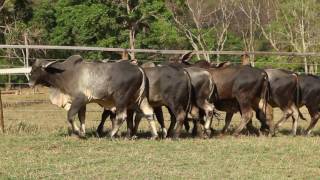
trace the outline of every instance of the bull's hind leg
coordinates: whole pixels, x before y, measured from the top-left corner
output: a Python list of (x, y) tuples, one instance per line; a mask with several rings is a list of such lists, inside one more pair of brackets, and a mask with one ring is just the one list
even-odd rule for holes
[(115, 122), (113, 124), (112, 131), (111, 129), (110, 136), (111, 138), (115, 138), (114, 137), (117, 133), (119, 130), (119, 129), (123, 123), (127, 118), (127, 112), (126, 108), (121, 108), (117, 107), (116, 114)]
[(167, 136), (167, 130), (166, 130), (164, 121), (163, 112), (161, 107), (156, 107), (158, 108), (154, 108), (154, 111), (157, 119), (161, 127), (162, 137), (162, 138), (166, 138)]
[(67, 114), (67, 119), (70, 124), (71, 128), (69, 126), (70, 133), (73, 134), (80, 135), (79, 129), (74, 121), (76, 114), (79, 113), (80, 109), (86, 104), (86, 100), (85, 96), (81, 95), (79, 96), (78, 96), (73, 100), (70, 108)]
[(310, 135), (311, 132), (314, 127), (318, 121), (320, 117), (320, 112), (315, 108), (314, 107), (310, 108), (308, 107), (309, 112), (311, 117), (311, 121), (309, 126), (308, 127), (306, 131), (306, 135)]
[(244, 103), (240, 104), (241, 114), (242, 112), (241, 119), (240, 124), (239, 124), (234, 133), (234, 135), (238, 136), (243, 129), (252, 118), (253, 116), (253, 110), (250, 105), (249, 103), (242, 102)]
[(134, 111), (132, 110), (128, 110), (127, 115), (127, 132), (126, 136), (127, 138), (131, 138), (133, 135), (133, 115)]
[(214, 106), (211, 104), (206, 100), (197, 100), (197, 104), (200, 108), (200, 109), (204, 111), (205, 115), (205, 124), (204, 126), (206, 134), (210, 137), (212, 133), (211, 124), (212, 126), (213, 117), (212, 119), (214, 112)]
[(273, 109), (271, 105), (267, 103), (265, 99), (260, 99), (258, 105), (258, 109), (256, 109), (257, 115), (260, 118), (258, 118), (261, 123), (261, 130), (269, 129), (269, 135), (274, 135), (274, 128), (275, 128), (273, 120)]
[(137, 134), (140, 122), (143, 117), (144, 116), (140, 113), (136, 113), (134, 118), (134, 122), (133, 135), (136, 136)]
[(282, 124), (283, 123), (289, 118), (291, 117), (293, 113), (292, 109), (288, 108), (289, 109), (284, 109), (283, 111), (283, 115), (279, 121), (275, 124), (275, 131), (277, 131)]
[(206, 137), (204, 133), (204, 127), (203, 127), (205, 123), (205, 112), (197, 107), (195, 106), (193, 106), (191, 112), (192, 117), (194, 126), (192, 131), (192, 135), (195, 137), (204, 138)]
[(98, 137), (102, 137), (103, 135), (103, 131), (105, 122), (107, 118), (111, 113), (111, 111), (107, 110), (104, 109), (103, 113), (102, 114), (100, 123), (96, 131), (96, 133)]
[(175, 132), (173, 137), (175, 138), (179, 138), (181, 131), (182, 128), (187, 115), (185, 111), (183, 110), (177, 110), (174, 112), (176, 119), (176, 125)]
[(292, 135), (295, 136), (296, 136), (297, 130), (298, 120), (299, 116), (299, 112), (296, 106), (294, 105), (292, 105), (291, 108), (293, 113), (292, 116), (293, 123), (292, 124)]
[(173, 137), (174, 135), (174, 131), (176, 124), (176, 119), (175, 115), (170, 109), (169, 107), (168, 109), (170, 116), (170, 125), (168, 131), (168, 136)]
[(231, 112), (227, 112), (226, 115), (225, 120), (225, 124), (222, 130), (222, 134), (225, 134), (227, 132), (228, 128), (230, 125), (233, 115), (233, 113)]
[(149, 123), (152, 135), (152, 139), (156, 139), (158, 138), (158, 134), (157, 132), (155, 120), (154, 121), (153, 114), (154, 110), (153, 109), (150, 105), (147, 99), (145, 98), (144, 98), (141, 103), (140, 108), (145, 116)]

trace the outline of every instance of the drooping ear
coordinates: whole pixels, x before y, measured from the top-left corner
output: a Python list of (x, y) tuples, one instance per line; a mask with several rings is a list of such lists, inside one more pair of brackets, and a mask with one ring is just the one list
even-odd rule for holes
[(193, 52), (191, 51), (189, 52), (188, 52), (184, 54), (180, 57), (180, 61), (183, 62), (187, 62), (192, 58), (193, 54)]

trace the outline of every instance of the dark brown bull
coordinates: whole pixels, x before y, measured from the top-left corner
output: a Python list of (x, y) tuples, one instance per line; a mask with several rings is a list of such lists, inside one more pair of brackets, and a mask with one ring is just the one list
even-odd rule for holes
[[(320, 117), (320, 111), (319, 107), (320, 97), (320, 79), (318, 76), (310, 75), (302, 74), (304, 75), (298, 75), (299, 87), (298, 91), (300, 95), (298, 97), (298, 107), (306, 106), (311, 117), (311, 121), (307, 129), (306, 130), (306, 135), (310, 135), (311, 132), (314, 127), (318, 121)], [(297, 123), (293, 122), (293, 124)], [(297, 125), (293, 125), (296, 127)], [(280, 126), (280, 125), (281, 124), (277, 125)]]
[(268, 75), (269, 79), (270, 89), (271, 89), (270, 94), (270, 99), (269, 104), (272, 105), (267, 107), (272, 114), (272, 107), (279, 107), (283, 111), (283, 115), (279, 121), (275, 124), (275, 130), (285, 121), (291, 116), (293, 120), (292, 131), (292, 135), (296, 135), (297, 126), (297, 122), (300, 114), (303, 120), (304, 119), (300, 112), (298, 108), (299, 94), (299, 86), (298, 75), (292, 72), (286, 70), (278, 69), (265, 69)]
[(299, 82), (300, 93), (301, 95), (299, 101), (299, 107), (303, 106), (304, 105), (306, 106), (311, 117), (311, 121), (310, 124), (306, 130), (306, 135), (310, 135), (311, 132), (314, 127), (318, 121), (320, 117), (320, 111), (319, 107), (320, 97), (320, 79), (318, 76), (312, 75), (308, 75), (304, 74), (298, 76)]
[[(253, 116), (253, 111), (265, 111), (265, 107), (267, 102), (267, 91), (269, 90), (268, 81), (268, 77), (266, 73), (262, 70), (248, 66), (236, 65), (231, 65), (226, 67), (218, 68), (212, 68), (208, 69), (212, 76), (217, 87), (216, 97), (213, 101), (217, 109), (223, 110), (230, 114), (235, 112), (236, 110), (240, 110), (241, 114), (241, 120), (240, 124), (236, 129), (234, 133), (238, 135), (247, 124), (251, 127), (251, 120)], [(270, 131), (273, 131), (273, 126), (272, 119), (267, 115), (266, 122), (270, 129)], [(206, 123), (205, 128), (209, 128), (210, 123)]]
[[(299, 87), (298, 75), (292, 72), (286, 70), (278, 69), (265, 69), (265, 71), (268, 75), (270, 87), (270, 97), (266, 111), (271, 119), (273, 116), (273, 109), (271, 108), (277, 107), (281, 109), (283, 113), (283, 115), (279, 121), (275, 124), (275, 130), (285, 121), (292, 116), (293, 121), (292, 132), (293, 135), (296, 135), (297, 123), (299, 116), (304, 119), (297, 106), (299, 97), (299, 92), (298, 85)], [(263, 112), (259, 110), (255, 113), (257, 113), (257, 117), (263, 124), (265, 116)], [(223, 130), (224, 132), (230, 123), (233, 114), (228, 113), (226, 119), (226, 125)], [(262, 129), (264, 128), (266, 127), (262, 127)]]
[[(215, 98), (212, 101), (217, 109), (223, 111), (227, 112), (226, 117), (226, 124), (222, 131), (225, 132), (231, 120), (233, 114), (240, 111), (241, 115), (241, 123), (234, 132), (237, 136), (246, 125), (253, 132), (258, 133), (252, 124), (253, 111), (265, 111), (267, 103), (267, 97), (269, 89), (268, 82), (268, 77), (265, 71), (255, 68), (249, 66), (235, 65), (230, 65), (230, 63), (223, 63), (215, 66), (205, 61), (199, 61), (194, 64), (191, 64), (184, 60), (189, 59), (188, 54), (182, 58), (182, 63), (207, 69), (207, 71), (211, 74), (216, 86)], [(268, 113), (266, 114), (264, 126), (267, 128), (273, 133), (273, 124), (272, 119)], [(205, 129), (209, 129), (211, 125), (211, 121), (206, 121)]]

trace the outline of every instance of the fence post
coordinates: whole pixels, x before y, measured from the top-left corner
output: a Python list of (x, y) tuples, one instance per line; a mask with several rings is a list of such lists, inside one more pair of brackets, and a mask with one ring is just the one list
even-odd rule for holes
[(5, 133), (4, 123), (3, 108), (2, 100), (1, 95), (1, 89), (0, 91), (0, 124), (1, 132), (4, 133)]
[[(25, 58), (24, 67), (28, 67), (29, 65), (29, 55), (28, 40), (28, 34), (26, 33), (24, 33), (24, 39), (26, 47), (25, 49), (26, 51), (25, 57), (26, 56)], [(25, 74), (26, 77), (29, 81), (29, 74)]]

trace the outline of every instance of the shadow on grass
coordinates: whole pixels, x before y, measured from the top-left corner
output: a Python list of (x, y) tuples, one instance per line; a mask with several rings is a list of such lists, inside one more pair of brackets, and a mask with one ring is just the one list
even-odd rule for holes
[[(87, 130), (85, 139), (96, 138), (102, 138), (111, 139), (109, 136), (111, 129), (104, 130), (104, 131), (100, 136), (96, 133), (96, 129), (92, 128)], [(224, 134), (221, 133), (221, 130), (218, 130), (212, 129), (212, 133), (210, 137), (208, 138), (218, 138), (222, 136), (233, 136), (233, 134), (235, 130), (235, 128), (231, 128)], [(152, 136), (150, 131), (147, 131), (141, 130), (137, 132), (137, 139), (150, 139)], [(180, 135), (180, 139), (199, 138), (196, 136), (192, 135), (192, 133), (184, 130), (183, 129)], [(292, 134), (292, 130), (290, 129), (280, 129), (276, 134), (276, 136), (291, 136)], [(245, 129), (241, 131), (240, 135), (242, 136), (246, 136), (257, 137), (257, 135), (244, 128)], [(62, 128), (58, 130), (57, 136), (68, 137), (69, 135), (66, 129)], [(304, 136), (305, 134), (305, 129), (299, 126), (297, 129), (297, 136)], [(126, 132), (124, 131), (119, 133), (118, 133), (115, 138), (123, 139), (127, 138), (126, 136)], [(313, 131), (311, 135), (312, 136), (320, 136), (320, 128), (319, 130)], [(260, 137), (267, 136), (262, 133), (260, 133)], [(163, 137), (160, 131), (159, 133), (159, 137)]]
[[(87, 129), (86, 134), (86, 138), (84, 139), (97, 138), (101, 138), (112, 139), (109, 137), (109, 133), (111, 132), (111, 129), (104, 130), (102, 134), (98, 135), (98, 134), (94, 128), (90, 128), (92, 129)], [(141, 130), (136, 133), (137, 139), (150, 139), (152, 136), (151, 132), (147, 131), (146, 131)], [(62, 137), (66, 137), (70, 136), (66, 129), (62, 129), (64, 128), (61, 129), (60, 128), (56, 134), (56, 135)], [(180, 138), (184, 139), (185, 138), (193, 138), (192, 134), (183, 130), (180, 135)], [(123, 132), (119, 132), (115, 137), (116, 138), (124, 139), (128, 137), (126, 137), (126, 133), (124, 130)], [(163, 137), (161, 132), (158, 132), (159, 134), (160, 139), (164, 139), (160, 137)]]
[[(310, 135), (306, 135), (306, 129), (303, 128), (299, 126), (297, 129), (297, 134), (295, 135), (300, 136), (320, 136), (320, 129), (314, 130), (312, 131)], [(281, 135), (285, 135), (288, 136), (292, 135), (292, 129), (281, 129), (277, 132), (280, 133)]]
[[(103, 133), (99, 135), (96, 133), (96, 129), (92, 128), (87, 130), (85, 139), (98, 138), (102, 138), (111, 139), (109, 136), (111, 129), (104, 130), (104, 132)], [(153, 136), (152, 135), (150, 131), (147, 131), (141, 130), (137, 132), (136, 137), (138, 139), (149, 139)], [(188, 132), (184, 130), (182, 130), (179, 139), (180, 139), (201, 138), (197, 136), (195, 136), (190, 132), (191, 130)], [(59, 129), (57, 134), (55, 135), (62, 137), (67, 137), (70, 135), (69, 134), (66, 129)], [(209, 138), (217, 138), (221, 137), (221, 131), (212, 129), (212, 133), (210, 137)], [(119, 133), (114, 137), (117, 138), (122, 139), (126, 139), (126, 132), (124, 131)], [(248, 130), (244, 129), (241, 133), (241, 135), (248, 136), (257, 136), (255, 135), (250, 133)], [(234, 130), (231, 130), (226, 133), (222, 136), (232, 136)], [(161, 132), (158, 132), (159, 134), (160, 139), (163, 139), (162, 136)], [(203, 138), (206, 139), (209, 137), (207, 137)]]

